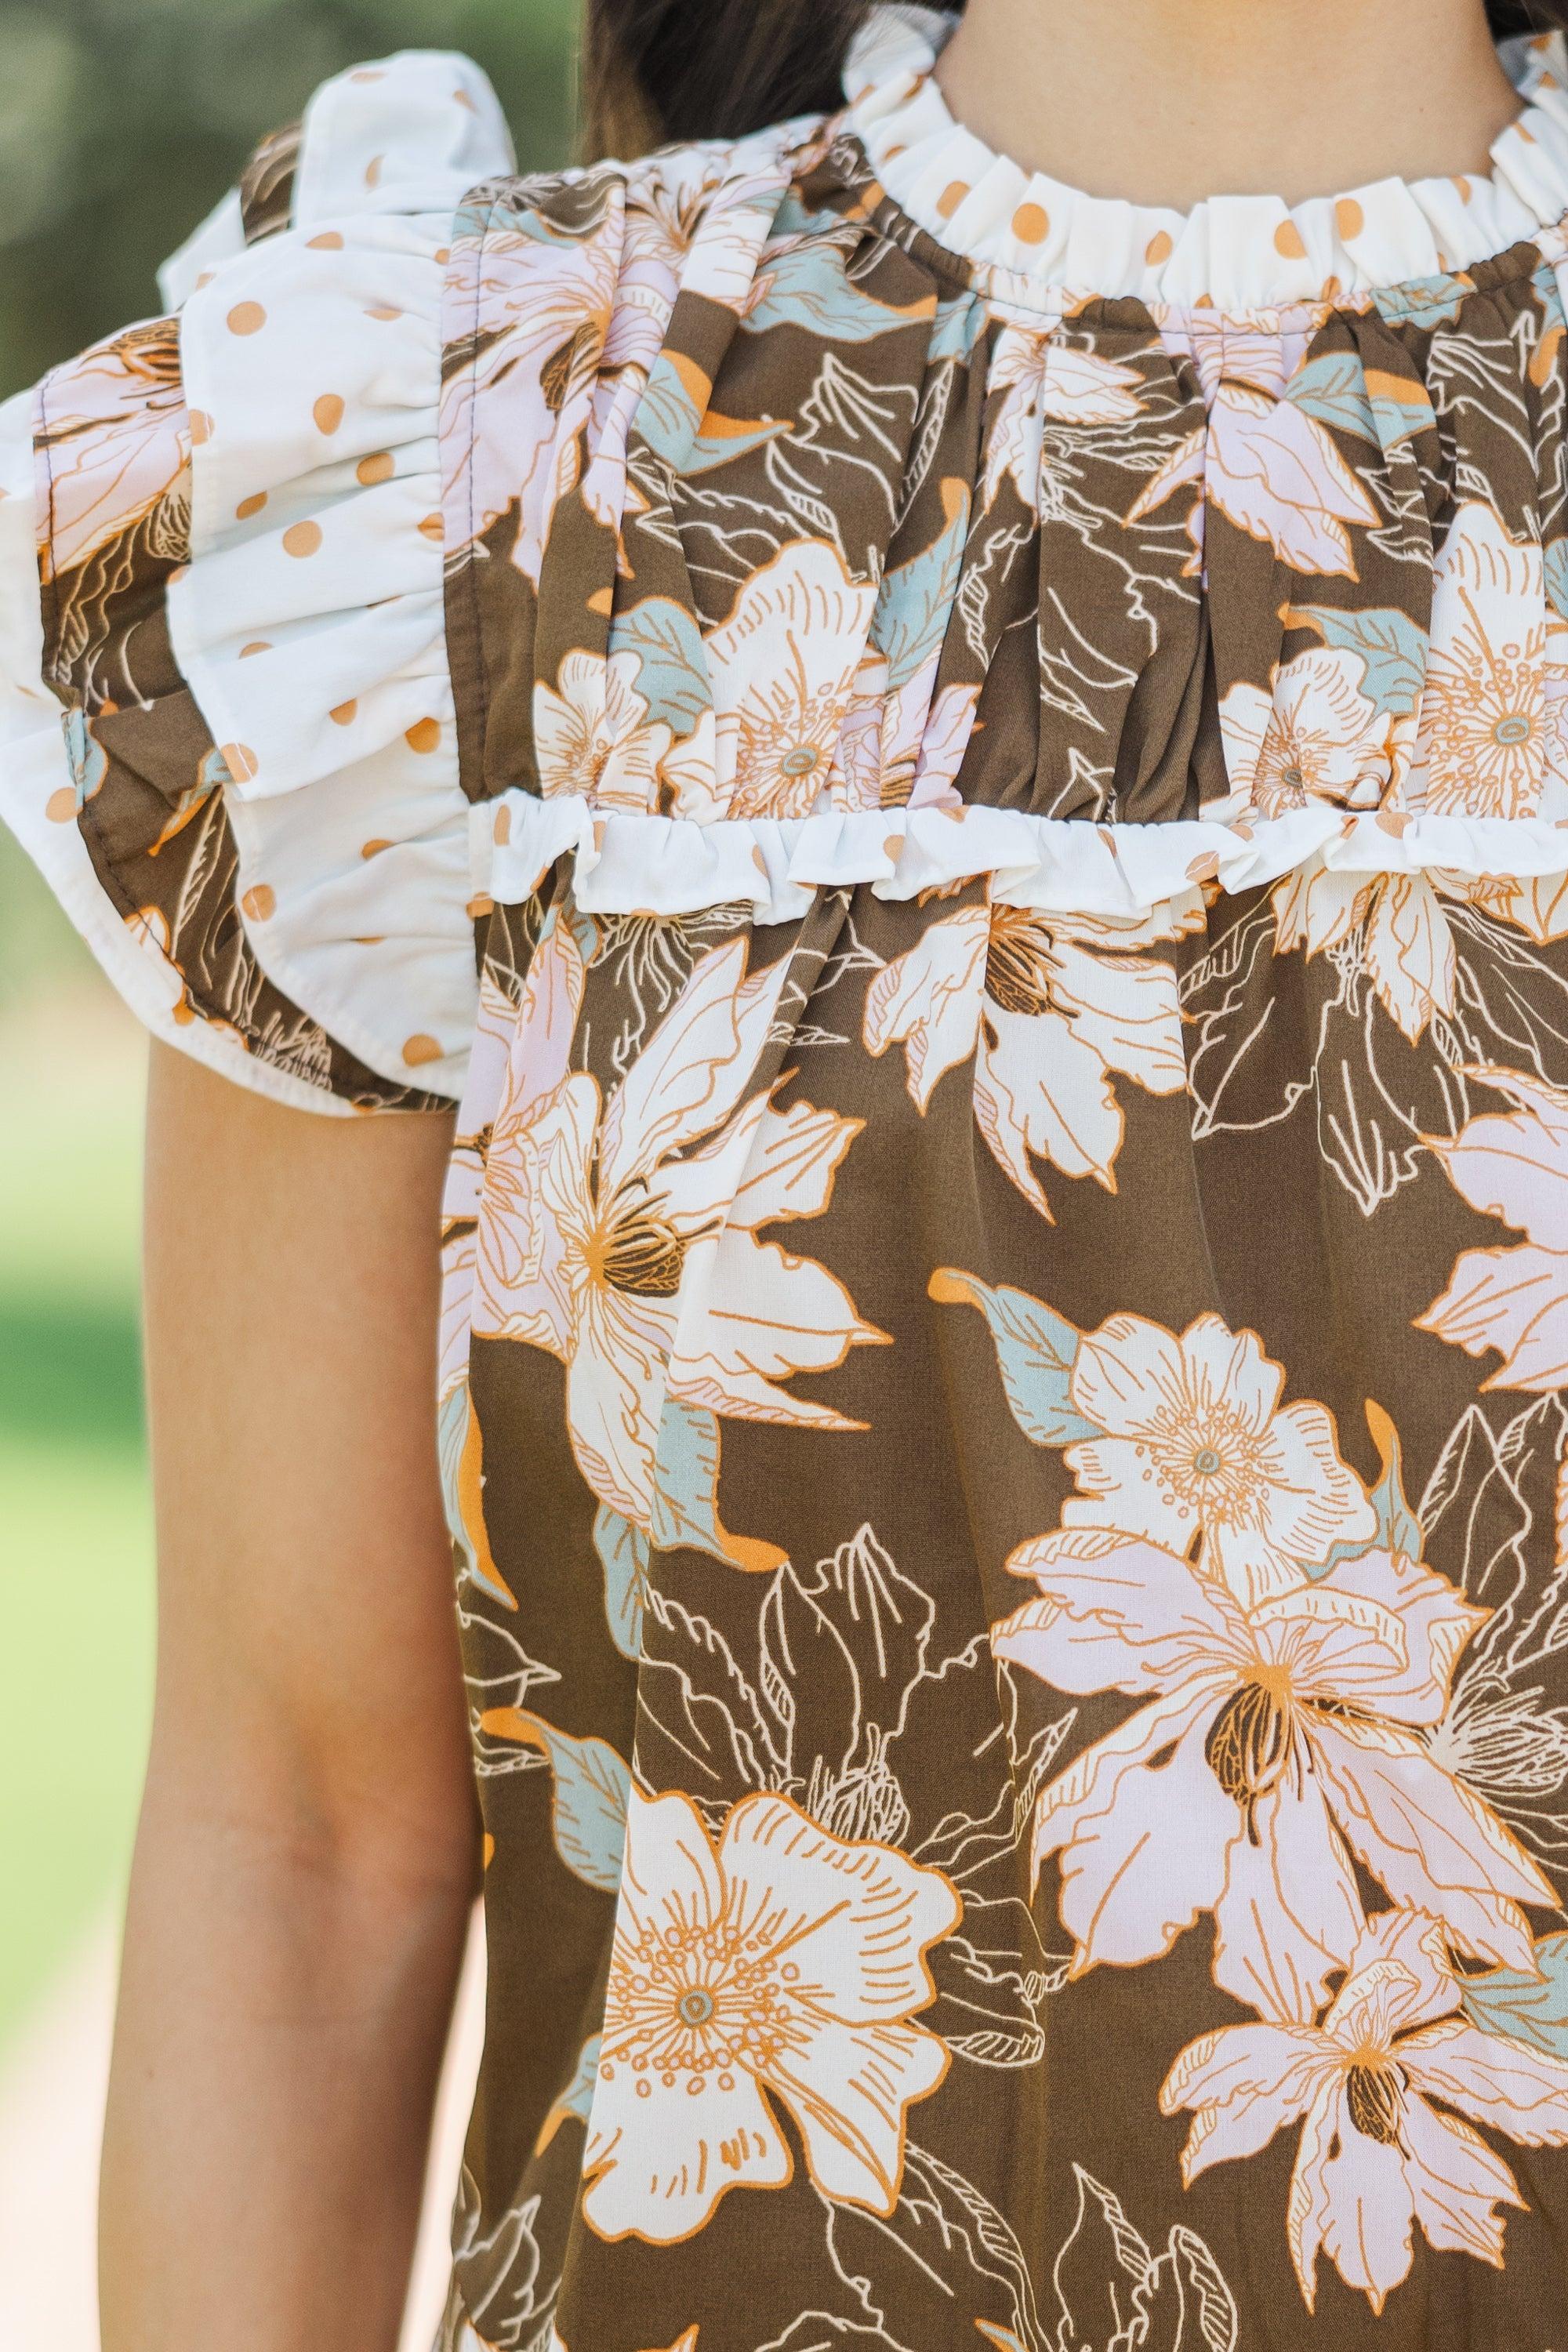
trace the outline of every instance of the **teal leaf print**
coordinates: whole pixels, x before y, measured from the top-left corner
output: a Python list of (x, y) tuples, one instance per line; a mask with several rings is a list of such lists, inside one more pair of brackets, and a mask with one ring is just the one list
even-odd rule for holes
[(1382, 713), (1405, 715), (1418, 707), (1425, 681), (1427, 637), (1417, 623), (1398, 608), (1383, 607), (1353, 612), (1331, 606), (1291, 606), (1286, 615), (1287, 627), (1313, 629), (1331, 648), (1351, 650), (1363, 663), (1363, 692)]
[(987, 323), (988, 312), (980, 296), (969, 292), (963, 296), (939, 300), (928, 355), (931, 364), (954, 361), (965, 363), (970, 359)]
[(689, 735), (711, 703), (705, 657), (696, 615), (671, 597), (651, 597), (614, 617), (609, 643), (611, 655), (631, 652), (638, 661), (637, 689), (648, 705), (648, 724), (665, 723), (679, 736)]
[(552, 1832), (557, 1852), (565, 1866), (590, 1886), (613, 1894), (619, 1886), (630, 1790), (630, 1769), (616, 1749), (602, 1739), (567, 1735), (522, 1708), (501, 1708), (481, 1715), (479, 1728), (489, 1737), (538, 1748), (547, 1759), (553, 1776)]
[(935, 298), (925, 298), (905, 310), (881, 303), (849, 280), (840, 247), (819, 238), (763, 254), (755, 299), (743, 314), (742, 326), (754, 334), (791, 325), (830, 342), (861, 344), (933, 314)]
[(929, 658), (941, 651), (958, 586), (970, 516), (971, 494), (967, 484), (952, 478), (941, 485), (946, 526), (932, 545), (908, 562), (887, 572), (882, 582), (871, 630), (871, 641), (889, 659), (889, 688), (896, 693), (914, 677)]
[(672, 1397), (666, 1400), (659, 1431), (651, 1532), (652, 1546), (660, 1550), (693, 1549), (752, 1572), (767, 1572), (784, 1564), (788, 1556), (771, 1544), (733, 1536), (723, 1528), (719, 1515), (717, 1492), (720, 1458), (720, 1425), (715, 1413)]
[(552, 2104), (540, 2135), (536, 2152), (542, 2152), (564, 2121), (574, 2117), (586, 2126), (590, 2122), (594, 2093), (599, 2069), (602, 2036), (595, 2033), (585, 2042), (580, 2053), (571, 2082)]
[(1379, 1542), (1383, 1548), (1417, 1561), (1423, 1557), (1426, 1538), (1420, 1522), (1408, 1502), (1403, 1486), (1401, 1441), (1392, 1421), (1380, 1406), (1368, 1400), (1365, 1406), (1366, 1420), (1383, 1466), (1383, 1475), (1371, 1497), (1378, 1517)]
[[(62, 724), (79, 810), (99, 791), (108, 773), (108, 757), (91, 733), (84, 714), (74, 709), (63, 714)], [(222, 781), (228, 781), (226, 769)]]
[(650, 1545), (647, 1535), (607, 1506), (601, 1506), (595, 1517), (594, 1541), (605, 1576), (605, 1613), (612, 1640), (621, 1654), (633, 1662), (641, 1656), (641, 1622), (647, 1591)]
[(1354, 352), (1329, 352), (1305, 364), (1286, 390), (1289, 400), (1325, 426), (1376, 443), (1378, 438), (1363, 365)]
[(637, 430), (648, 447), (681, 477), (699, 475), (743, 456), (791, 429), (789, 419), (737, 420), (719, 415), (707, 407), (711, 387), (692, 362), (665, 352), (656, 360), (637, 410)]
[(1104, 1433), (1072, 1408), (1069, 1383), (1081, 1336), (1075, 1327), (1033, 1297), (1010, 1287), (993, 1287), (961, 1271), (942, 1268), (930, 1279), (929, 1293), (939, 1304), (969, 1304), (980, 1308), (991, 1328), (1006, 1399), (1021, 1431), (1037, 1445), (1059, 1447)]
[(1535, 1946), (1540, 1977), (1503, 1968), (1467, 1981), (1463, 2006), (1474, 2023), (1484, 2031), (1522, 2041), (1545, 2053), (1568, 2063), (1568, 1932), (1558, 1932), (1545, 1937)]
[(1568, 618), (1568, 538), (1560, 537), (1549, 541), (1543, 551), (1546, 593), (1554, 611), (1562, 617)]

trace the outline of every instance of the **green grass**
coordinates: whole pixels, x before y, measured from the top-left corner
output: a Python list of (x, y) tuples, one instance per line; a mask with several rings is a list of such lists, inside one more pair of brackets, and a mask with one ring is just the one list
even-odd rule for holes
[[(0, 1866), (5, 1930), (0, 1937), (0, 2048), (80, 1934), (117, 1894), (128, 1863), (150, 1706), (153, 1624), (151, 1532), (142, 1436), (136, 1286), (142, 1054), (136, 1034), (69, 954), (56, 953), (51, 985), (0, 1003)], [(0, 926), (15, 916), (45, 939), (48, 924), (10, 876), (0, 898)]]

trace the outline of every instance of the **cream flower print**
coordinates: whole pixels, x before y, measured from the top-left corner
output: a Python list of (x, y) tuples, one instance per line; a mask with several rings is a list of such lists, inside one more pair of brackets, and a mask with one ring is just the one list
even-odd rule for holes
[(1049, 500), (1047, 442), (1049, 425), (1089, 427), (1132, 423), (1140, 415), (1142, 380), (1134, 369), (1061, 341), (1058, 331), (1005, 325), (996, 341), (988, 380), (989, 391), (1005, 394), (989, 442), (984, 484), (984, 504), (993, 505), (1004, 480), (1011, 477), (1025, 509), (1042, 518)]
[(1415, 1323), (1476, 1357), (1495, 1350), (1502, 1359), (1482, 1386), (1549, 1393), (1568, 1385), (1568, 1095), (1521, 1072), (1480, 1067), (1470, 1076), (1503, 1095), (1515, 1107), (1511, 1114), (1488, 1114), (1468, 1122), (1452, 1140), (1433, 1139), (1432, 1146), (1454, 1187), (1477, 1213), (1497, 1218), (1524, 1236), (1518, 1243), (1465, 1252), (1455, 1263), (1447, 1289)]
[(745, 941), (735, 940), (706, 954), (624, 1080), (606, 1100), (593, 1076), (565, 1067), (574, 1024), (563, 1013), (582, 997), (582, 959), (568, 927), (554, 924), (533, 958), (503, 1096), (494, 1121), (476, 1244), (474, 1330), (547, 1348), (567, 1366), (567, 1415), (574, 1455), (594, 1494), (641, 1528), (651, 1523), (658, 1425), (666, 1395), (678, 1395), (718, 1413), (830, 1430), (851, 1426), (831, 1409), (791, 1395), (775, 1383), (801, 1370), (835, 1367), (851, 1347), (883, 1336), (861, 1320), (843, 1286), (821, 1266), (757, 1238), (757, 1227), (825, 1211), (837, 1168), (861, 1123), (801, 1104), (780, 1112), (764, 1093), (743, 1099), (773, 1018), (787, 961), (748, 979)]
[(793, 542), (744, 583), (729, 618), (706, 638), (706, 652), (716, 725), (717, 815), (786, 817), (810, 814), (827, 786), (839, 736), (862, 656), (876, 594), (872, 584), (853, 581), (837, 551), (821, 541)]
[[(181, 374), (176, 322), (161, 320), (130, 329), (90, 351), (51, 380), (48, 410), (39, 420), (37, 446), (48, 464), (48, 527), (40, 542), (40, 562), (46, 580), (73, 569), (153, 514), (176, 485), (188, 460), (190, 426)], [(156, 552), (173, 553), (187, 524), (183, 511), (171, 547)]]
[(1514, 541), (1492, 507), (1471, 500), (1458, 508), (1439, 551), (1435, 572), (1431, 642), (1410, 791), (1411, 801), (1438, 813), (1500, 818), (1533, 814), (1547, 772), (1566, 772), (1563, 695), (1568, 689), (1568, 625), (1547, 603), (1542, 547), (1534, 541)]
[(1141, 950), (1178, 933), (1181, 918), (1155, 917), (1131, 923), (996, 905), (969, 908), (929, 925), (917, 946), (879, 972), (868, 990), (864, 1020), (865, 1045), (875, 1056), (903, 1044), (909, 1092), (923, 1116), (942, 1075), (973, 1060), (975, 1118), (998, 1164), (1043, 1216), (1052, 1213), (1035, 1163), (1044, 1160), (1073, 1178), (1091, 1175), (1110, 1191), (1125, 1126), (1110, 1078), (1119, 1072), (1157, 1096), (1182, 1092), (1187, 1077), (1174, 974), (1170, 965)]
[[(1377, 509), (1322, 425), (1299, 407), (1248, 383), (1224, 380), (1215, 387), (1206, 425), (1195, 429), (1152, 478), (1129, 512), (1130, 522), (1148, 516), (1185, 484), (1202, 483), (1205, 499), (1239, 529), (1271, 546), (1281, 562), (1300, 572), (1357, 578), (1350, 530), (1374, 526)], [(1204, 503), (1193, 509), (1188, 526), (1195, 546), (1187, 568), (1194, 576), (1203, 569)]]
[(933, 695), (941, 652), (934, 653), (899, 688), (889, 690), (887, 656), (872, 650), (862, 660), (839, 735), (834, 785), (841, 780), (846, 804), (852, 808), (961, 805), (955, 781), (973, 727), (980, 689), (972, 686), (951, 686)]
[(674, 2243), (701, 2230), (728, 2189), (783, 2188), (794, 2166), (775, 2110), (783, 2106), (800, 2134), (814, 2185), (826, 2197), (889, 2215), (899, 2200), (908, 2107), (939, 2087), (950, 2061), (943, 2042), (911, 2020), (935, 1998), (924, 1954), (956, 1927), (963, 1907), (949, 1880), (888, 1845), (844, 1842), (781, 1795), (752, 1794), (731, 1810), (716, 1844), (692, 1801), (681, 1791), (648, 1798), (634, 1786), (584, 2169), (584, 2220), (600, 2237)]
[(1068, 1446), (1064, 1457), (1081, 1492), (1064, 1506), (1065, 1527), (1116, 1528), (1189, 1556), (1247, 1608), (1292, 1591), (1307, 1570), (1327, 1562), (1337, 1546), (1371, 1542), (1376, 1517), (1361, 1482), (1340, 1457), (1333, 1423), (1322, 1405), (1310, 1401), (1280, 1405), (1284, 1369), (1266, 1357), (1255, 1333), (1232, 1331), (1212, 1313), (1197, 1319), (1179, 1337), (1151, 1320), (1124, 1312), (1083, 1338), (1072, 1369), (1068, 1392), (1075, 1411), (1103, 1433)]
[(1122, 1692), (1149, 1701), (1045, 1788), (1037, 1811), (1035, 1859), (1059, 1859), (1061, 1921), (1076, 1940), (1075, 1971), (1153, 1960), (1205, 1912), (1215, 1916), (1214, 1979), (1222, 1990), (1273, 2016), (1308, 2023), (1351, 1954), (1363, 1919), (1355, 1861), (1402, 1906), (1442, 1910), (1451, 1940), (1468, 1954), (1533, 1972), (1533, 1946), (1523, 1906), (1555, 1906), (1554, 1892), (1515, 1839), (1470, 1789), (1432, 1759), (1423, 1735), (1442, 1717), (1458, 1654), (1485, 1616), (1424, 1565), (1375, 1548), (1247, 1608), (1194, 1563), (1121, 1535), (1067, 1528), (1022, 1546), (1008, 1565), (1037, 1581), (1039, 1596), (993, 1630), (994, 1651), (1064, 1693)]
[(568, 793), (591, 797), (598, 806), (641, 814), (659, 810), (665, 785), (672, 795), (680, 792), (695, 747), (692, 738), (678, 743), (664, 722), (648, 723), (648, 704), (634, 685), (639, 664), (634, 653), (604, 656), (579, 649), (566, 654), (558, 675), (558, 689), (539, 681), (534, 689), (533, 732), (540, 791), (546, 796)]
[(1291, 2020), (1224, 2028), (1195, 2042), (1178, 2058), (1160, 2094), (1163, 2113), (1194, 2112), (1183, 2165), (1188, 2184), (1215, 2164), (1256, 2155), (1282, 2129), (1301, 2123), (1286, 2220), (1290, 2252), (1308, 2307), (1315, 2309), (1321, 2254), (1378, 2311), (1410, 2272), (1417, 2227), (1435, 2251), (1466, 2253), (1501, 2268), (1506, 2208), (1525, 2205), (1513, 2173), (1465, 2118), (1531, 2147), (1568, 2143), (1568, 2063), (1528, 2042), (1482, 2032), (1465, 2018), (1440, 1919), (1416, 1910), (1394, 1910), (1367, 1922), (1337, 1996), (1319, 2024)]
[(1356, 954), (1385, 1011), (1410, 1042), (1419, 1041), (1434, 1018), (1454, 1011), (1458, 963), (1445, 893), (1469, 895), (1456, 879), (1440, 888), (1426, 873), (1366, 876), (1331, 870), (1316, 856), (1277, 883), (1272, 894), (1279, 953), (1303, 948), (1309, 956), (1334, 950)]
[(1363, 693), (1364, 663), (1350, 650), (1313, 650), (1277, 668), (1271, 694), (1250, 683), (1239, 683), (1226, 696), (1218, 712), (1232, 788), (1260, 815), (1272, 816), (1321, 801), (1356, 808), (1377, 806), (1391, 772), (1389, 722)]

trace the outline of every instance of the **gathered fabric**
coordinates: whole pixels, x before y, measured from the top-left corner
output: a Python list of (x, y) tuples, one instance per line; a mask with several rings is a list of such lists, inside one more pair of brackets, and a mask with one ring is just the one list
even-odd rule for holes
[(1166, 211), (1094, 200), (989, 152), (945, 107), (940, 17), (886, 7), (854, 47), (840, 114), (592, 169), (520, 178), (484, 77), (460, 58), (408, 52), (330, 83), (164, 271), (166, 317), (110, 338), (0, 412), (0, 803), (125, 995), (162, 1037), (282, 1101), (341, 1112), (452, 1110), (437, 1426), (484, 1841), (489, 2005), (440, 2352), (1561, 2352), (1568, 2210), (1568, 71), (1560, 38), (1504, 45), (1521, 104), (1486, 174)]

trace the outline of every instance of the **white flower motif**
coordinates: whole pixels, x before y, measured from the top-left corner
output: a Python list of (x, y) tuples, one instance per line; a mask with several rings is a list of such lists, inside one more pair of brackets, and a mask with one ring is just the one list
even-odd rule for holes
[(1342, 1987), (1321, 2024), (1265, 2022), (1224, 2028), (1192, 2043), (1177, 2060), (1160, 2095), (1163, 2112), (1194, 2111), (1183, 2171), (1189, 2183), (1214, 2163), (1255, 2156), (1282, 2128), (1301, 2122), (1287, 2221), (1291, 2255), (1308, 2308), (1316, 2307), (1318, 2258), (1325, 2253), (1350, 2287), (1364, 2294), (1376, 2314), (1410, 2272), (1416, 2225), (1435, 2250), (1468, 2254), (1501, 2268), (1505, 2221), (1498, 2208), (1524, 2205), (1514, 2174), (1464, 2117), (1529, 2147), (1568, 2143), (1568, 2062), (1522, 2042), (1480, 2032), (1462, 2013), (1462, 1988), (1448, 1964), (1442, 1922), (1419, 1911), (1394, 1910), (1367, 1923)]
[(780, 1112), (764, 1092), (744, 1099), (775, 1012), (787, 961), (748, 979), (745, 941), (737, 939), (705, 954), (626, 1076), (606, 1101), (593, 1076), (566, 1069), (584, 974), (570, 929), (556, 923), (533, 956), (505, 1088), (493, 1124), (474, 1257), (474, 1330), (547, 1348), (567, 1365), (567, 1418), (577, 1461), (595, 1495), (642, 1528), (651, 1525), (657, 1440), (665, 1396), (676, 1395), (717, 1413), (829, 1430), (852, 1426), (829, 1407), (793, 1396), (775, 1383), (795, 1372), (837, 1366), (852, 1345), (881, 1339), (824, 1267), (756, 1238), (758, 1226), (824, 1212), (838, 1165), (861, 1123), (800, 1103)]
[(731, 615), (705, 641), (716, 727), (717, 815), (785, 817), (810, 814), (826, 787), (865, 645), (876, 593), (872, 584), (854, 582), (836, 550), (821, 541), (791, 543), (742, 585)]
[(1357, 943), (1362, 961), (1380, 1001), (1402, 1032), (1413, 1043), (1420, 1039), (1434, 1016), (1453, 1011), (1458, 964), (1445, 897), (1472, 895), (1458, 877), (1445, 877), (1441, 886), (1426, 872), (1367, 876), (1333, 871), (1316, 856), (1276, 884), (1272, 893), (1279, 953), (1303, 947), (1309, 956)]
[(1091, 427), (1131, 423), (1140, 414), (1142, 380), (1136, 370), (1062, 341), (1058, 331), (1005, 325), (997, 339), (988, 375), (988, 390), (1005, 394), (993, 427), (986, 457), (983, 490), (986, 506), (992, 505), (1009, 475), (1026, 509), (1038, 517), (1046, 503), (1047, 426)]
[(1503, 818), (1534, 814), (1546, 774), (1568, 774), (1564, 719), (1568, 688), (1568, 626), (1546, 601), (1542, 551), (1535, 541), (1514, 541), (1491, 507), (1472, 500), (1459, 507), (1438, 553), (1435, 576), (1431, 644), (1410, 793), (1411, 803), (1440, 813)]
[(732, 1808), (716, 1847), (693, 1801), (681, 1791), (649, 1799), (634, 1787), (584, 2170), (584, 2220), (600, 2237), (675, 2243), (702, 2229), (729, 2189), (784, 2187), (794, 2167), (772, 2103), (785, 2107), (800, 2134), (813, 2180), (825, 2196), (889, 2215), (900, 2194), (907, 2108), (939, 2087), (950, 2061), (943, 2042), (910, 2020), (935, 1998), (923, 1955), (958, 1925), (962, 1906), (949, 1880), (889, 1846), (841, 1841), (782, 1796), (754, 1793)]
[(1276, 669), (1272, 694), (1250, 683), (1237, 683), (1224, 698), (1219, 714), (1228, 773), (1235, 793), (1248, 799), (1254, 813), (1271, 816), (1322, 800), (1354, 808), (1378, 806), (1391, 772), (1389, 722), (1362, 691), (1365, 664), (1349, 650), (1312, 649)]
[(1033, 1162), (1043, 1159), (1073, 1177), (1092, 1175), (1110, 1191), (1125, 1124), (1110, 1079), (1119, 1072), (1156, 1095), (1181, 1092), (1187, 1079), (1174, 974), (1170, 964), (1140, 951), (1185, 928), (1182, 916), (1155, 916), (1133, 923), (997, 905), (968, 908), (931, 923), (917, 947), (885, 968), (868, 991), (863, 1027), (868, 1051), (879, 1055), (896, 1042), (905, 1045), (910, 1095), (924, 1114), (939, 1078), (962, 1062), (974, 1059), (974, 1117), (998, 1164), (1043, 1216), (1052, 1213)]
[(1317, 1402), (1279, 1405), (1284, 1375), (1251, 1332), (1234, 1333), (1212, 1313), (1199, 1318), (1180, 1337), (1145, 1318), (1121, 1313), (1082, 1339), (1069, 1383), (1072, 1406), (1105, 1434), (1073, 1444), (1063, 1456), (1083, 1491), (1063, 1507), (1063, 1527), (1105, 1528), (1144, 1537), (1184, 1558), (1197, 1544), (1199, 1560), (1247, 1608), (1291, 1591), (1341, 1543), (1371, 1543), (1376, 1518), (1361, 1482), (1339, 1456), (1332, 1419)]
[(646, 813), (658, 810), (661, 764), (672, 747), (672, 731), (663, 723), (647, 724), (648, 705), (633, 682), (638, 670), (636, 656), (622, 653), (608, 657), (580, 649), (570, 652), (561, 664), (557, 689), (539, 681), (533, 697), (533, 732), (539, 785), (542, 794), (583, 794), (603, 807)]

